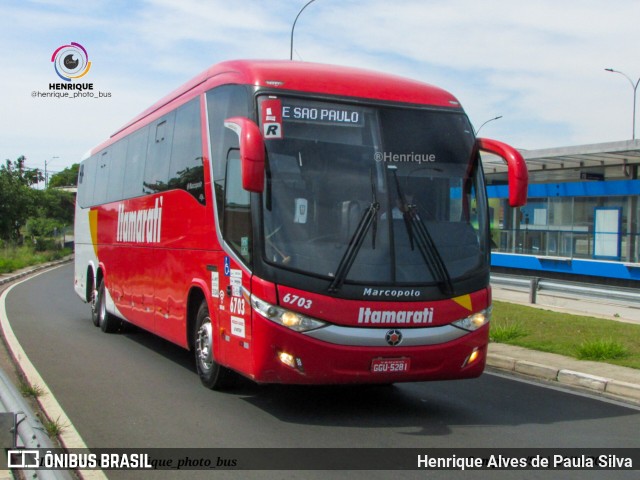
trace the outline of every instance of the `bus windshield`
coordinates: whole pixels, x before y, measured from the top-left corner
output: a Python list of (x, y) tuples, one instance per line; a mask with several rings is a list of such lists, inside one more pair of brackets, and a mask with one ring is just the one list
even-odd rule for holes
[(474, 135), (467, 118), (461, 111), (331, 102), (289, 97), (261, 96), (259, 100), (261, 123), (267, 150), (266, 184), (262, 199), (263, 255), (266, 261), (275, 266), (332, 280), (337, 289), (342, 282), (353, 284), (416, 285), (444, 285), (443, 292), (450, 291), (451, 283), (477, 273), (486, 274), (488, 266), (487, 229), (487, 211), (484, 185), (474, 146)]

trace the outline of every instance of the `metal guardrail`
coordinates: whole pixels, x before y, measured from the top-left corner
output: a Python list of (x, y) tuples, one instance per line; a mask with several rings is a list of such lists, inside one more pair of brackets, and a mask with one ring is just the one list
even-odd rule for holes
[(537, 277), (527, 277), (508, 275), (501, 275), (491, 274), (491, 283), (498, 285), (515, 287), (520, 289), (529, 290), (529, 295), (530, 303), (536, 304), (537, 298), (537, 294), (541, 291), (548, 291), (567, 295), (571, 294), (585, 296), (602, 298), (635, 304), (640, 307), (640, 289), (627, 288), (621, 287), (610, 287), (603, 285), (597, 285), (572, 282), (565, 282)]
[[(2, 369), (0, 369), (0, 411), (14, 414), (16, 417), (15, 439), (16, 437), (15, 447), (20, 449), (55, 448), (53, 444), (45, 432), (45, 428)], [(21, 471), (25, 478), (45, 480), (69, 480), (73, 477), (66, 471), (62, 470), (32, 470), (26, 469)], [(0, 454), (7, 454), (4, 452), (0, 452)]]

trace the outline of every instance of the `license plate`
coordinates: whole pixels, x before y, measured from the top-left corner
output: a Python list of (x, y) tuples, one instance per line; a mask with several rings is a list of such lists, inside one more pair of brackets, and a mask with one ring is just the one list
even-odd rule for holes
[(408, 372), (410, 367), (410, 358), (376, 358), (372, 360), (371, 367), (371, 371), (374, 373), (381, 373), (386, 374), (401, 373)]

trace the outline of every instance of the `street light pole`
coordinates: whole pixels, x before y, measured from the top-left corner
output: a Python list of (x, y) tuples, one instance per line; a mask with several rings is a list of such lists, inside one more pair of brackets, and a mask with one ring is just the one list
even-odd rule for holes
[(637, 90), (640, 83), (640, 78), (634, 83), (632, 79), (629, 76), (622, 72), (611, 68), (605, 68), (605, 72), (606, 71), (614, 73), (617, 73), (624, 76), (628, 80), (632, 87), (633, 91), (633, 114), (632, 129), (633, 127), (632, 134), (632, 139), (635, 140), (636, 122), (636, 106)]
[(295, 26), (299, 16), (304, 11), (306, 7), (315, 1), (316, 0), (311, 0), (306, 3), (298, 13), (293, 23), (291, 31), (290, 46), (290, 60), (292, 60), (293, 54), (293, 39)]
[(502, 118), (502, 115), (498, 116), (497, 116), (486, 121), (475, 131), (475, 135), (477, 136), (482, 128), (482, 127), (488, 123), (499, 119)]

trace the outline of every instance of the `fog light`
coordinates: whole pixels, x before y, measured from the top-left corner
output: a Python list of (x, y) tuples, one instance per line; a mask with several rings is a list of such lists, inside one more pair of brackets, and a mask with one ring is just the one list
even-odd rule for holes
[(280, 361), (285, 365), (289, 367), (297, 370), (302, 373), (304, 373), (303, 365), (301, 359), (290, 354), (286, 352), (278, 352), (277, 356)]
[(479, 356), (479, 352), (476, 347), (474, 349), (469, 358), (468, 364), (470, 364), (474, 362)]
[(284, 352), (279, 352), (278, 357), (281, 362), (286, 365), (292, 368), (296, 368), (296, 366), (295, 357), (288, 353)]
[(471, 353), (465, 360), (465, 361), (462, 366), (462, 368), (466, 367), (474, 362), (479, 358), (480, 354), (478, 347), (475, 347)]

